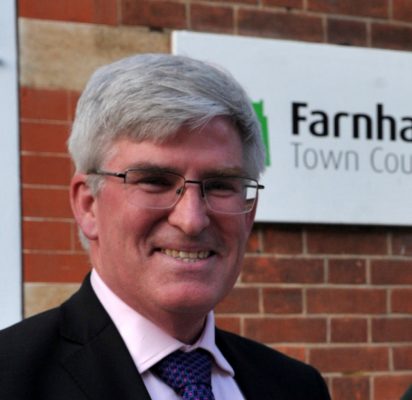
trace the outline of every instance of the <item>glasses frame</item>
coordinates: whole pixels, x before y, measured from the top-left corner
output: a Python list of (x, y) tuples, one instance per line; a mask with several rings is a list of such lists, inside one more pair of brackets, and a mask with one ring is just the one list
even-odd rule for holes
[[(199, 185), (202, 198), (203, 198), (208, 209), (215, 213), (231, 215), (239, 215), (248, 213), (252, 211), (258, 197), (258, 191), (263, 189), (266, 187), (260, 184), (256, 179), (247, 177), (231, 175), (218, 176), (211, 176), (201, 180), (197, 180), (187, 179), (182, 175), (175, 172), (166, 171), (157, 172), (176, 176), (183, 180), (183, 185), (176, 190), (177, 197), (175, 202), (169, 206), (165, 207), (143, 207), (149, 209), (153, 209), (166, 210), (174, 207), (185, 193), (186, 183)], [(246, 179), (255, 183), (256, 192), (256, 196), (250, 209), (238, 212), (215, 211), (209, 204), (207, 195), (205, 193), (205, 181), (216, 178), (235, 178)], [(98, 169), (88, 172), (87, 175), (111, 176), (117, 178), (123, 179), (123, 184), (132, 184), (127, 181), (127, 173), (135, 171), (147, 171), (146, 169), (136, 168), (130, 168), (122, 172), (115, 172)]]

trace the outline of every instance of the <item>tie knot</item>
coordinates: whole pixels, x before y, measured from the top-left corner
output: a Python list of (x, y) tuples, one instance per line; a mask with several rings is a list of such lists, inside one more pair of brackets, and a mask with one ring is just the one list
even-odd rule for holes
[(155, 373), (167, 384), (186, 400), (213, 400), (214, 398), (211, 389), (211, 357), (209, 353), (201, 349), (190, 352), (176, 351), (163, 359), (152, 368)]

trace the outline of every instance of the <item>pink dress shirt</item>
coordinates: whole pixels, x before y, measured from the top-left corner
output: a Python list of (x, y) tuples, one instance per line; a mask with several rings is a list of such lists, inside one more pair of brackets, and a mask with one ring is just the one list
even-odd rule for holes
[(192, 345), (187, 345), (170, 336), (156, 325), (138, 313), (126, 304), (110, 290), (94, 269), (91, 275), (91, 284), (99, 300), (113, 321), (125, 343), (150, 395), (153, 400), (179, 400), (180, 398), (173, 390), (150, 371), (151, 367), (169, 354), (179, 349), (189, 351), (199, 348), (207, 349), (213, 356), (214, 360), (212, 368), (212, 388), (216, 400), (245, 400), (234, 379), (234, 371), (215, 344), (215, 328), (213, 311), (208, 314), (204, 330), (197, 342)]

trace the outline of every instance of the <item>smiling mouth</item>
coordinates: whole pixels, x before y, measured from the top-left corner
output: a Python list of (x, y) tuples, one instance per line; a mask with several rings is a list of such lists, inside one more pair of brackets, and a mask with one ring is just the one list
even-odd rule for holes
[(161, 253), (179, 260), (187, 262), (191, 262), (203, 260), (211, 256), (213, 252), (209, 251), (188, 251), (172, 249), (160, 249)]

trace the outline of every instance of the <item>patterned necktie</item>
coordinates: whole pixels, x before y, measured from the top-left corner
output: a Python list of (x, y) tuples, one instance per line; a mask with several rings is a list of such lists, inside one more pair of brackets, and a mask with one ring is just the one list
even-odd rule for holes
[(214, 396), (211, 387), (211, 355), (204, 350), (199, 349), (189, 352), (176, 351), (163, 359), (152, 368), (153, 372), (156, 374), (179, 395), (185, 400), (214, 400)]

